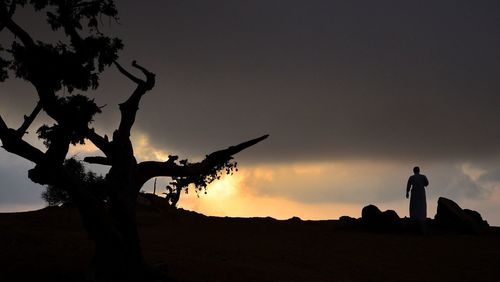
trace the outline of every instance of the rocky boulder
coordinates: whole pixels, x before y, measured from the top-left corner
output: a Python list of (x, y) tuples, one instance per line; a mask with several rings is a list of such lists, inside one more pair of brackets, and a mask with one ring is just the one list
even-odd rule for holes
[(357, 223), (359, 219), (348, 216), (341, 216), (340, 218), (339, 216), (339, 221), (341, 224), (348, 225), (353, 225)]
[(458, 204), (451, 200), (443, 197), (440, 197), (438, 200), (437, 212), (435, 216), (435, 223), (439, 226), (449, 228), (460, 231), (468, 233), (478, 233), (480, 232), (489, 226), (487, 222), (483, 220), (480, 214), (476, 211), (466, 209), (462, 209)]
[(401, 220), (395, 211), (391, 210), (387, 210), (383, 212), (377, 207), (374, 205), (367, 205), (362, 210), (362, 216), (361, 221), (363, 225), (369, 229), (373, 230), (382, 231), (391, 231), (399, 229), (401, 226)]

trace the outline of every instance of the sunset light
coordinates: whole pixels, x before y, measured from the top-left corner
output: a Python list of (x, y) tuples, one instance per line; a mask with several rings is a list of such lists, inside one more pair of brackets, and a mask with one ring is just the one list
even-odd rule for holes
[(135, 1), (131, 0), (0, 0), (0, 280), (12, 282), (36, 281), (151, 282), (184, 281), (224, 282), (287, 281), (397, 281), (500, 281), (500, 62), (500, 1), (442, 0), (438, 1), (234, 0)]

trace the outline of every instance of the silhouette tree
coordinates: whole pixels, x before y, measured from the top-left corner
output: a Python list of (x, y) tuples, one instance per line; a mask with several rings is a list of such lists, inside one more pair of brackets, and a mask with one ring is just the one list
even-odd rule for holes
[[(216, 180), (219, 180), (221, 176), (221, 172), (225, 172), (227, 175), (231, 175), (237, 170), (237, 162), (226, 162), (217, 164), (208, 171), (206, 173), (203, 177), (181, 176), (173, 176), (171, 182), (165, 187), (167, 191), (162, 194), (164, 194), (168, 204), (173, 207), (175, 207), (180, 199), (182, 192), (188, 193), (190, 183), (194, 185), (195, 191), (198, 194), (203, 191), (206, 195), (206, 192), (207, 185)], [(189, 165), (188, 160), (181, 160), (180, 163), (184, 165)], [(177, 159), (177, 156), (169, 156), (169, 158)]]
[[(85, 169), (83, 163), (72, 157), (64, 161), (63, 165), (66, 171), (75, 181), (79, 181), (85, 188), (97, 198), (105, 201), (107, 200), (105, 183), (103, 177)], [(65, 186), (60, 186), (56, 185), (47, 185), (46, 190), (42, 194), (42, 198), (47, 202), (49, 206), (57, 206), (63, 204), (68, 204), (72, 205), (73, 201)]]
[[(63, 188), (79, 212), (84, 226), (95, 243), (95, 265), (96, 281), (147, 281), (151, 279), (141, 251), (136, 221), (136, 202), (139, 191), (145, 182), (155, 177), (164, 176), (172, 177), (180, 186), (191, 182), (202, 189), (217, 178), (220, 172), (234, 168), (233, 155), (265, 139), (267, 135), (209, 154), (202, 162), (177, 161), (177, 157), (171, 156), (165, 161), (154, 161), (136, 162), (130, 136), (142, 97), (154, 87), (156, 75), (134, 61), (131, 65), (142, 74), (142, 78), (131, 73), (117, 62), (119, 50), (123, 48), (122, 42), (117, 38), (108, 37), (99, 30), (99, 23), (102, 16), (117, 20), (117, 10), (112, 0), (0, 0), (0, 32), (10, 32), (14, 38), (7, 50), (1, 48), (0, 69), (0, 79), (5, 80), (10, 72), (34, 86), (39, 100), (32, 111), (17, 129), (9, 127), (0, 115), (0, 139), (5, 150), (33, 162), (35, 167), (28, 171), (28, 177), (35, 183)], [(99, 76), (103, 70), (114, 64), (120, 73), (135, 83), (135, 87), (128, 99), (119, 105), (121, 115), (118, 128), (114, 131), (111, 138), (97, 133), (91, 125), (94, 118), (101, 110), (93, 100), (80, 93), (99, 86)], [(13, 18), (17, 8), (30, 5), (40, 13), (45, 10), (48, 25), (67, 39), (54, 43), (44, 42), (35, 38)], [(109, 171), (102, 181), (84, 179), (85, 172), (66, 157), (71, 144), (83, 144), (89, 140), (102, 152), (103, 156), (89, 157), (83, 161), (109, 166)], [(42, 110), (55, 122), (38, 128), (37, 133), (44, 142), (47, 150), (41, 150), (22, 139), (27, 130)], [(63, 97), (60, 92), (68, 92)]]

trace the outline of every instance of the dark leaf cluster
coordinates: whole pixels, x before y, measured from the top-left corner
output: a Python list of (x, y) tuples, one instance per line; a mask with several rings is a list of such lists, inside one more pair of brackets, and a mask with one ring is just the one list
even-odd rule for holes
[(117, 52), (124, 46), (119, 39), (111, 39), (107, 37), (88, 37), (83, 40), (79, 48), (75, 49), (65, 44), (61, 43), (55, 45), (38, 42), (36, 46), (29, 48), (14, 41), (9, 51), (12, 55), (11, 67), (15, 72), (16, 76), (33, 82), (54, 91), (61, 90), (64, 86), (70, 93), (75, 89), (86, 91), (91, 88), (94, 89), (98, 87), (98, 80), (99, 74), (117, 58)]
[[(94, 22), (99, 18), (103, 16), (111, 17), (117, 19), (117, 10), (113, 0), (91, 0), (89, 1), (75, 0), (17, 0), (17, 4), (24, 6), (29, 3), (38, 11), (48, 8), (55, 9), (56, 13), (49, 12), (55, 20), (54, 22), (50, 21), (48, 22), (55, 31), (62, 26), (61, 22), (68, 22), (74, 25), (76, 28), (81, 29), (82, 27), (80, 23), (84, 19), (90, 22)], [(3, 0), (8, 6), (13, 0)]]
[[(180, 187), (168, 185), (164, 188), (166, 188), (166, 192), (163, 193), (168, 204), (169, 205), (175, 208), (180, 198), (180, 196), (183, 187)], [(173, 184), (173, 182), (169, 183), (172, 184)]]
[[(103, 201), (106, 200), (106, 193), (104, 179), (103, 177), (92, 172), (86, 170), (82, 162), (74, 158), (71, 158), (64, 161), (64, 168), (70, 177), (81, 184), (89, 192), (95, 197)], [(63, 204), (70, 204), (74, 202), (69, 191), (72, 188), (61, 184), (59, 185), (48, 185), (42, 195), (43, 200), (47, 202), (49, 206), (57, 206)]]
[[(230, 157), (223, 161), (220, 161), (214, 164), (206, 171), (202, 174), (192, 176), (184, 177), (172, 177), (172, 182), (169, 184), (173, 186), (167, 186), (167, 198), (169, 193), (179, 193), (184, 190), (188, 194), (190, 185), (193, 185), (196, 193), (199, 195), (200, 191), (201, 192), (207, 193), (207, 186), (216, 180), (219, 180), (224, 174), (231, 175), (235, 172), (238, 171), (237, 166), (237, 162), (232, 159), (234, 158)], [(178, 162), (182, 166), (188, 166), (192, 165), (186, 160), (182, 160)]]
[[(63, 1), (29, 1), (37, 10), (50, 9), (47, 13), (47, 21), (54, 30), (62, 28), (69, 39), (70, 43), (59, 42), (55, 44), (50, 44), (38, 41), (32, 45), (20, 44), (15, 40), (9, 50), (13, 58), (10, 62), (10, 66), (15, 72), (16, 76), (28, 80), (53, 91), (58, 91), (64, 87), (71, 93), (74, 89), (85, 90), (97, 88), (99, 75), (105, 68), (118, 58), (118, 51), (122, 49), (123, 45), (120, 39), (105, 36), (98, 30), (99, 20), (102, 16), (117, 19), (117, 12), (113, 2), (109, 0), (92, 1), (67, 0)], [(87, 22), (87, 28), (82, 27), (82, 22)], [(25, 5), (28, 1), (20, 1), (20, 4)]]
[[(0, 56), (0, 82), (4, 81), (8, 78), (8, 74), (7, 69), (9, 65), (9, 61), (8, 61)], [(0, 44), (0, 55), (2, 51), (4, 51), (3, 47)]]
[(84, 142), (88, 128), (88, 126), (93, 120), (94, 115), (101, 112), (101, 110), (94, 101), (94, 100), (82, 95), (78, 94), (65, 97), (59, 97), (54, 104), (56, 109), (57, 115), (60, 116), (60, 123), (52, 126), (44, 125), (39, 128), (37, 132), (40, 139), (43, 139), (44, 144), (48, 147), (50, 146), (51, 142), (56, 136), (62, 128), (70, 129), (70, 132), (64, 132), (64, 134), (69, 135), (72, 145), (80, 144), (84, 144)]
[(103, 16), (111, 17), (117, 20), (117, 11), (113, 1), (106, 0), (88, 1), (72, 0), (74, 1), (45, 1), (56, 7), (56, 13), (47, 12), (48, 22), (54, 30), (70, 27), (80, 30), (84, 28), (82, 21), (87, 22), (86, 26), (98, 32), (98, 23)]

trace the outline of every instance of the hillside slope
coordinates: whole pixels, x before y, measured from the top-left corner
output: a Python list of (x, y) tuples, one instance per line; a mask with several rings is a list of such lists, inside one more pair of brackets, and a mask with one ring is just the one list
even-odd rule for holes
[[(476, 281), (500, 281), (500, 236), (495, 232), (479, 235), (467, 235), (448, 233), (439, 233), (423, 235), (407, 233), (376, 233), (346, 228), (337, 221), (302, 221), (298, 219), (280, 221), (269, 218), (223, 218), (209, 217), (181, 210), (175, 212), (140, 210), (139, 215), (140, 229), (145, 256), (151, 263), (167, 270), (173, 281)], [(88, 239), (79, 221), (76, 211), (70, 208), (51, 208), (33, 212), (0, 214), (0, 281), (74, 281), (87, 275), (93, 252), (92, 242)]]

